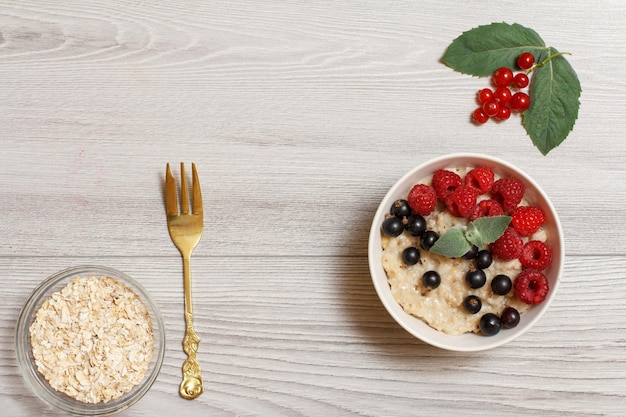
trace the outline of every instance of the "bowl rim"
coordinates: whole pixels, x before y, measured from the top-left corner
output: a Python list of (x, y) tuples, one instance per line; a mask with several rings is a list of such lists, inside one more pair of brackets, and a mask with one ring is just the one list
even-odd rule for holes
[[(398, 179), (387, 192), (378, 207), (372, 221), (368, 242), (368, 263), (372, 281), (378, 296), (387, 311), (398, 324), (415, 337), (433, 346), (446, 350), (464, 352), (482, 351), (497, 347), (509, 342), (525, 333), (544, 315), (556, 295), (564, 269), (564, 246), (563, 231), (556, 209), (542, 188), (527, 174), (521, 169), (508, 162), (496, 157), (480, 153), (449, 153), (425, 161), (410, 170)], [(549, 268), (551, 289), (545, 301), (523, 314), (525, 318), (524, 324), (489, 337), (475, 334), (449, 335), (434, 329), (420, 319), (405, 312), (392, 295), (387, 281), (386, 274), (382, 266), (381, 257), (382, 251), (380, 226), (393, 201), (408, 193), (408, 183), (414, 183), (431, 174), (437, 169), (451, 167), (460, 165), (471, 166), (491, 166), (497, 174), (516, 174), (526, 185), (526, 192), (534, 203), (543, 207), (550, 222), (549, 236), (553, 250), (553, 263)]]
[[(92, 264), (69, 267), (54, 273), (39, 283), (28, 296), (21, 309), (17, 321), (15, 335), (15, 349), (18, 363), (24, 378), (36, 395), (46, 403), (66, 413), (78, 416), (105, 416), (117, 413), (128, 408), (141, 399), (150, 389), (159, 375), (164, 359), (166, 347), (165, 327), (161, 313), (155, 301), (145, 288), (136, 280), (125, 273), (110, 267)], [(107, 276), (113, 277), (131, 288), (139, 297), (150, 313), (154, 335), (155, 344), (152, 358), (148, 369), (141, 382), (119, 398), (105, 403), (92, 404), (81, 402), (51, 388), (37, 370), (32, 360), (32, 348), (30, 344), (29, 328), (34, 316), (45, 300), (49, 298), (53, 292), (59, 291), (75, 278), (82, 276)]]

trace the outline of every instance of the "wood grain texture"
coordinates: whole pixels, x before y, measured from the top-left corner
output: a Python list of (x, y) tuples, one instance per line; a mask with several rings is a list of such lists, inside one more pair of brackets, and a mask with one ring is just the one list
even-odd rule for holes
[[(451, 415), (622, 416), (626, 414), (625, 312), (626, 250), (622, 217), (626, 199), (623, 132), (626, 128), (624, 91), (626, 46), (626, 4), (615, 1), (598, 6), (585, 1), (508, 1), (459, 4), (441, 0), (421, 2), (227, 1), (171, 3), (104, 0), (75, 4), (59, 1), (0, 1), (0, 238), (0, 272), (4, 285), (0, 295), (0, 415), (60, 416), (37, 399), (21, 377), (14, 354), (15, 325), (22, 303), (39, 281), (62, 267), (95, 262), (124, 270), (149, 288), (164, 316), (168, 341), (165, 363), (156, 383), (144, 399), (121, 416), (184, 415), (188, 416)], [(558, 210), (565, 233), (566, 266), (558, 297), (534, 329), (508, 345), (485, 353), (459, 354), (428, 347), (401, 329), (384, 310), (372, 287), (367, 264), (367, 237), (378, 202), (401, 175), (429, 158), (456, 151), (486, 152), (520, 166), (543, 187)], [(536, 30), (548, 44), (568, 52), (583, 86), (579, 118), (567, 141), (544, 158), (532, 145), (517, 119), (475, 127), (469, 123), (475, 92), (487, 82), (456, 73), (438, 62), (447, 45), (460, 33), (479, 24), (513, 19)], [(196, 328), (201, 339), (198, 357), (205, 374), (206, 394), (191, 403), (178, 397), (183, 333), (181, 260), (167, 233), (162, 197), (165, 162), (198, 164), (207, 217), (205, 234), (192, 258)]]

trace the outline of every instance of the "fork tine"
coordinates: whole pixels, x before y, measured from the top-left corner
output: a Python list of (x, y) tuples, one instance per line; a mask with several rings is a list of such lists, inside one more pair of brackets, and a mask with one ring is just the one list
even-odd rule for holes
[(193, 195), (192, 210), (193, 214), (203, 214), (203, 207), (202, 200), (201, 189), (197, 172), (196, 167), (194, 163), (192, 163), (192, 191)]
[(181, 214), (189, 214), (189, 201), (187, 187), (185, 172), (184, 163), (181, 163), (181, 205), (180, 210)]
[(178, 206), (176, 194), (176, 182), (171, 172), (169, 163), (168, 162), (166, 169), (165, 197), (166, 208), (166, 212), (168, 216), (174, 216), (178, 215)]

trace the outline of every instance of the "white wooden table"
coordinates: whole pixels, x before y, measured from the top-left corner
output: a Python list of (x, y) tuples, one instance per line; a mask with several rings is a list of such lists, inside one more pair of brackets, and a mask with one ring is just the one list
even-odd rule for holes
[[(161, 372), (150, 393), (122, 416), (347, 415), (484, 415), (565, 416), (626, 415), (626, 247), (624, 234), (626, 123), (626, 3), (546, 0), (485, 2), (411, 1), (304, 2), (262, 1), (129, 2), (112, 0), (75, 2), (0, 1), (0, 277), (0, 416), (60, 415), (41, 402), (23, 381), (14, 353), (15, 322), (24, 300), (40, 281), (56, 271), (74, 265), (94, 263), (122, 269), (150, 290), (163, 314), (167, 332), (167, 351)], [(566, 270), (555, 302), (535, 328), (508, 345), (484, 353), (462, 354), (432, 348), (409, 335), (392, 320), (377, 298), (368, 272), (366, 245), (371, 219), (386, 190), (404, 173), (427, 159), (459, 150), (495, 155), (523, 168), (544, 187), (560, 214), (566, 241)], [(567, 141), (544, 158), (533, 146), (517, 119), (476, 127), (469, 122), (476, 92), (487, 81), (455, 73), (439, 61), (448, 44), (466, 29), (496, 21), (516, 22), (535, 29), (549, 45), (574, 54), (567, 58), (578, 73), (583, 89), (579, 118)], [(162, 193), (165, 163), (196, 162), (204, 191), (207, 229), (192, 259), (196, 320), (206, 393), (192, 402), (178, 396), (182, 360), (183, 311), (182, 264), (166, 230)]]

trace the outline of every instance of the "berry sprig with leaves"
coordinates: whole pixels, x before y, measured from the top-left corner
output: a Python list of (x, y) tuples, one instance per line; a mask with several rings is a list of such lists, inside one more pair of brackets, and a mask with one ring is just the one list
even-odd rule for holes
[(494, 23), (474, 28), (457, 37), (448, 47), (441, 60), (453, 70), (469, 75), (481, 77), (490, 76), (500, 67), (514, 68), (521, 53), (531, 53), (535, 59), (535, 64), (525, 72), (530, 77), (529, 94), (531, 100), (529, 108), (522, 113), (522, 124), (533, 143), (544, 156), (561, 144), (572, 130), (578, 115), (581, 86), (577, 75), (565, 57), (566, 52), (559, 52), (556, 48), (546, 45), (542, 38), (533, 30), (518, 24)]

